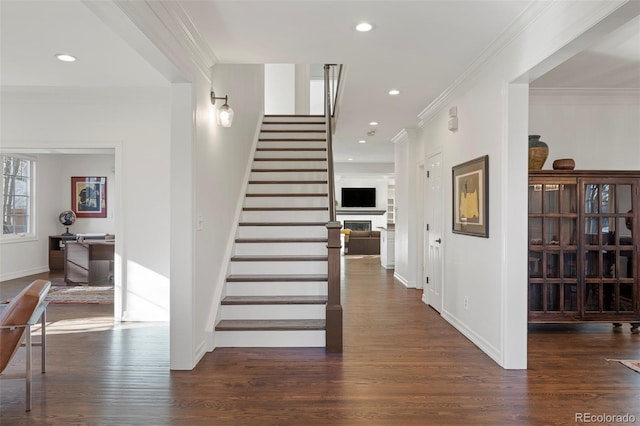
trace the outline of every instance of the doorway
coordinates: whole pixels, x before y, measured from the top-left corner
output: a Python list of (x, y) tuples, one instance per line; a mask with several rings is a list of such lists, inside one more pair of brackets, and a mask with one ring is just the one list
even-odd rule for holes
[(424, 274), (425, 289), (423, 293), (423, 302), (430, 306), (438, 312), (442, 312), (443, 298), (443, 255), (442, 251), (443, 243), (443, 220), (442, 163), (442, 153), (436, 153), (428, 158), (425, 166), (426, 174), (422, 176), (424, 192), (424, 207), (426, 226), (422, 227), (424, 235)]

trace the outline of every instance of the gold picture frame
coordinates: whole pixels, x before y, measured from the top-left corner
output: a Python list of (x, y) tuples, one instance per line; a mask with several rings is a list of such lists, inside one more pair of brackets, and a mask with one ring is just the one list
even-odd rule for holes
[(452, 213), (452, 232), (455, 233), (487, 238), (489, 237), (489, 189), (488, 185), (489, 157), (486, 155), (452, 167), (453, 206)]

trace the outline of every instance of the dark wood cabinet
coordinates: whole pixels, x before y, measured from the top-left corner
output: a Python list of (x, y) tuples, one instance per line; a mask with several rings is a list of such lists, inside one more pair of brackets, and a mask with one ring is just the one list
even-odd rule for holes
[(640, 324), (639, 278), (640, 274), (640, 235), (638, 231), (640, 224), (640, 171), (529, 171), (528, 204), (529, 226), (528, 233), (529, 245), (528, 314), (529, 322), (544, 323), (586, 321), (612, 322), (617, 325), (629, 321), (635, 334)]
[(65, 267), (65, 252), (64, 252), (66, 241), (75, 241), (76, 237), (72, 236), (54, 235), (56, 236), (49, 236), (49, 267), (50, 271), (63, 271)]

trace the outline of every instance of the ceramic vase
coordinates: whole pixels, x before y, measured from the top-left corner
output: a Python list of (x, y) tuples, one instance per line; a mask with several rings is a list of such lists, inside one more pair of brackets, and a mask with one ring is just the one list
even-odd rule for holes
[(528, 165), (528, 170), (541, 170), (548, 156), (549, 151), (548, 146), (545, 142), (540, 140), (541, 135), (529, 135)]

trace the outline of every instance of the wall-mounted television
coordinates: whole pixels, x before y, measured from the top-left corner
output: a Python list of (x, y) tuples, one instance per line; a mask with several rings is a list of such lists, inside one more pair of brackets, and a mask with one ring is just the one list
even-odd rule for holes
[(376, 207), (376, 188), (348, 188), (344, 187), (346, 188), (342, 188), (342, 203), (341, 207)]

